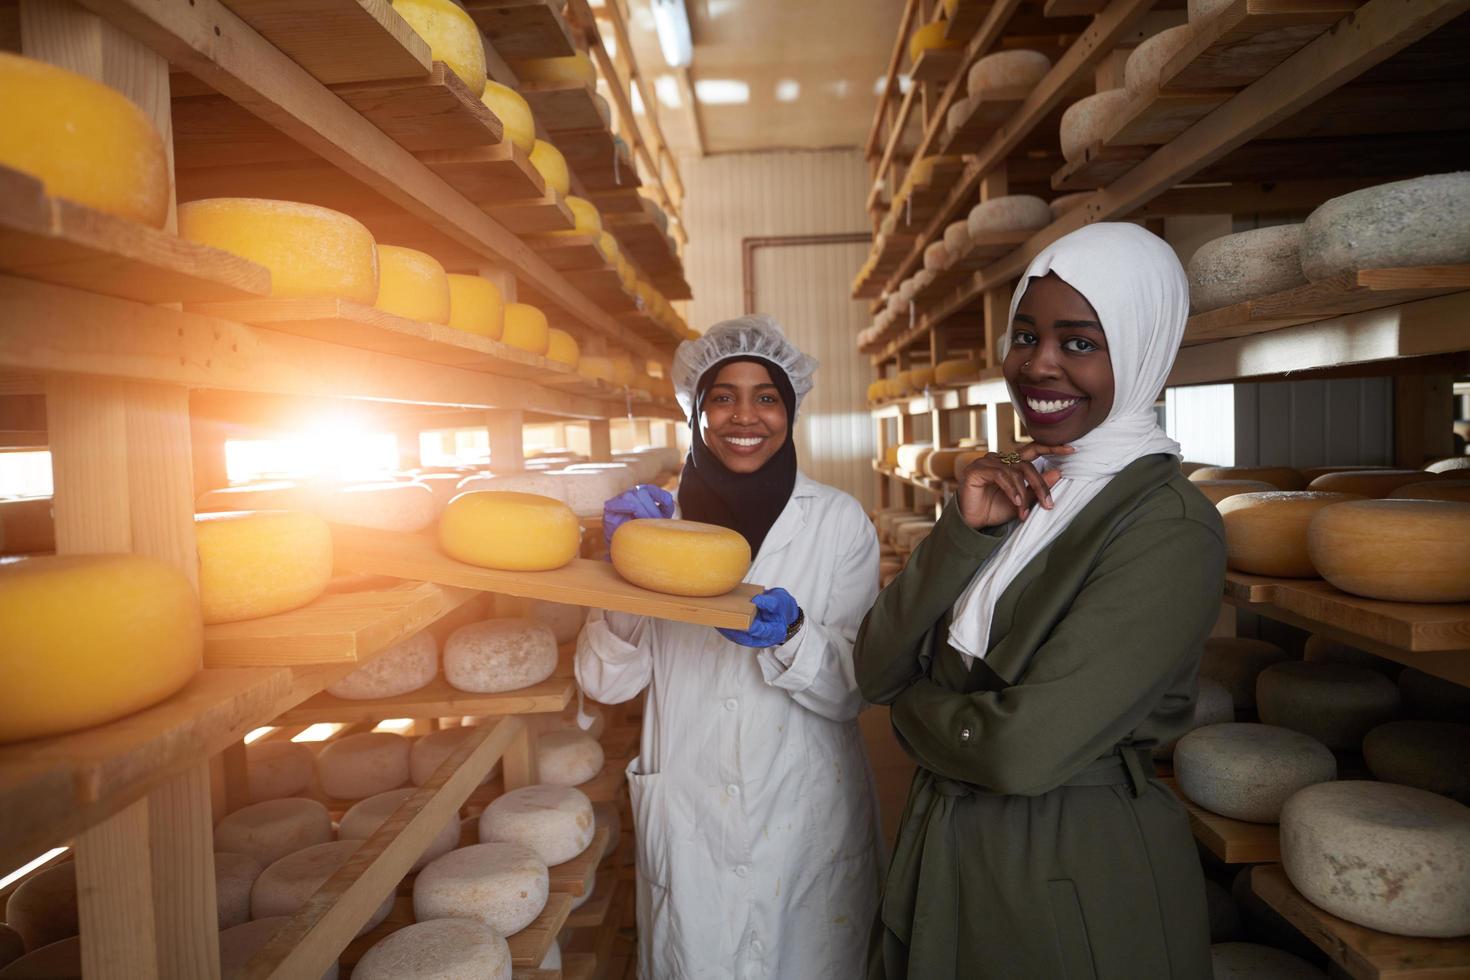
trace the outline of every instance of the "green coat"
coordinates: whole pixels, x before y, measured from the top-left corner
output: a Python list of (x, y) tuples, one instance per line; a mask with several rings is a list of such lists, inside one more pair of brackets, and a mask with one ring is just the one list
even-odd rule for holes
[(1152, 777), (1151, 748), (1185, 730), (1194, 708), (1200, 652), (1220, 607), (1225, 548), (1216, 509), (1181, 475), (1175, 458), (1156, 454), (1136, 461), (1120, 473), (1014, 581), (997, 604), (987, 657), (968, 672), (947, 640), (951, 609), (981, 563), (1004, 541), (1012, 525), (976, 531), (962, 523), (955, 500), (869, 612), (855, 646), (857, 680), (867, 701), (890, 704), (895, 735), (919, 765), (901, 823), (870, 952), (869, 980), (1140, 978), (1206, 980), (1212, 975), (1202, 873), (1184, 811), (1171, 792)]

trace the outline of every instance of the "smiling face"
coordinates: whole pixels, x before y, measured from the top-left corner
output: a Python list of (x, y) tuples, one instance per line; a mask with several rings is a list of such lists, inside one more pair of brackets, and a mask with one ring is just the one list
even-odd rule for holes
[(1100, 319), (1085, 297), (1054, 274), (1031, 280), (1016, 311), (1012, 327), (1012, 343), (1003, 365), (1004, 377), (1019, 404), (1031, 438), (1050, 445), (1071, 444), (1106, 420), (1114, 401), (1114, 380), (1106, 337)]
[(706, 446), (728, 470), (738, 473), (751, 473), (760, 469), (781, 447), (788, 437), (789, 425), (786, 408), (767, 368), (760, 363), (736, 362), (722, 367), (703, 402), (701, 420), (701, 433)]

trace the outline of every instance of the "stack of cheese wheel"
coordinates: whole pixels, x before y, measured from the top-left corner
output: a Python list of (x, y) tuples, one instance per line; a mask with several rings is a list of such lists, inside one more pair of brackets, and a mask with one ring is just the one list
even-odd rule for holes
[(1368, 730), (1397, 716), (1401, 700), (1396, 684), (1381, 674), (1368, 668), (1332, 663), (1283, 662), (1269, 666), (1257, 678), (1256, 699), (1261, 720), (1266, 723), (1289, 728), (1311, 736), (1335, 751), (1358, 751)]
[[(338, 836), (340, 840), (368, 840), (417, 790), (413, 786), (386, 791), (364, 798), (345, 811), (340, 822)], [(456, 814), (446, 821), (440, 831), (428, 844), (424, 852), (410, 869), (410, 873), (417, 871), (441, 855), (450, 852), (459, 842), (459, 821)]]
[(1470, 503), (1470, 479), (1459, 479), (1440, 478), (1401, 486), (1386, 496), (1391, 499), (1410, 499), (1433, 500)]
[(200, 603), (205, 624), (260, 618), (298, 608), (317, 598), (324, 591), (332, 573), (331, 531), (318, 515), (293, 511), (261, 511), (257, 512), (230, 512), (196, 515), (195, 527), (199, 564)]
[(505, 305), (499, 289), (494, 283), (478, 275), (449, 274), (447, 278), (450, 294), (450, 313), (448, 325), (456, 329), (498, 341), (503, 335)]
[(534, 115), (524, 97), (513, 88), (488, 79), (481, 100), (501, 121), (505, 137), (522, 153), (531, 154), (536, 141)]
[(1470, 600), (1470, 550), (1462, 546), (1470, 537), (1470, 503), (1399, 499), (1352, 501), (1322, 510), (1313, 520), (1308, 534), (1311, 561), (1323, 578), (1340, 590), (1369, 598), (1409, 602), (1462, 602)]
[(1399, 181), (1355, 191), (1327, 201), (1309, 215), (1304, 226), (1301, 249), (1301, 267), (1307, 278), (1314, 282), (1363, 269), (1414, 266), (1454, 265), (1470, 262), (1470, 172), (1455, 172)]
[(221, 819), (214, 829), (214, 843), (217, 850), (248, 855), (267, 868), (281, 857), (314, 845), (330, 841), (334, 838), (331, 817), (325, 806), (316, 800), (301, 798), (287, 798), (256, 803), (237, 810)]
[(532, 494), (498, 491), (471, 490), (460, 494), (451, 501), (440, 518), (438, 532), (440, 545), (446, 554), (460, 561), (484, 567), (515, 571), (543, 571), (562, 567), (576, 557), (580, 544), (581, 530), (575, 513), (562, 501)]
[(332, 523), (410, 533), (420, 531), (433, 523), (438, 509), (433, 490), (417, 481), (347, 485), (324, 495), (318, 504), (318, 512)]
[(942, 271), (948, 268), (954, 259), (944, 241), (935, 241), (926, 246), (923, 255), (923, 264), (925, 269), (935, 271)]
[(1470, 799), (1470, 724), (1424, 720), (1396, 720), (1378, 726), (1368, 732), (1362, 745), (1364, 760), (1372, 774), (1381, 781), (1411, 786), (1460, 800)]
[(1321, 475), (1310, 482), (1310, 489), (1352, 494), (1362, 497), (1381, 498), (1388, 496), (1400, 487), (1435, 480), (1420, 470), (1409, 470), (1377, 468), (1373, 469), (1338, 471)]
[(1228, 467), (1204, 466), (1187, 475), (1193, 483), (1208, 480), (1251, 480), (1265, 483), (1279, 490), (1296, 491), (1307, 489), (1307, 482), (1300, 471), (1289, 467)]
[(1201, 493), (1214, 504), (1218, 504), (1236, 495), (1269, 492), (1277, 492), (1271, 484), (1253, 480), (1201, 480), (1192, 482)]
[(1201, 676), (1215, 679), (1228, 688), (1236, 709), (1247, 709), (1256, 707), (1256, 687), (1259, 674), (1269, 666), (1290, 659), (1285, 651), (1274, 645), (1260, 640), (1236, 637), (1212, 637), (1205, 641), (1199, 670)]
[(967, 93), (972, 100), (1000, 90), (1028, 89), (1040, 83), (1052, 67), (1050, 60), (1045, 54), (1031, 50), (1009, 50), (988, 55), (977, 60), (967, 74)]
[(317, 756), (318, 783), (323, 793), (332, 798), (346, 800), (359, 800), (405, 785), (409, 780), (409, 756), (411, 744), (404, 736), (389, 732), (369, 731), (348, 735), (328, 743)]
[(595, 737), (575, 728), (556, 730), (544, 733), (536, 739), (535, 750), (538, 776), (544, 783), (559, 786), (576, 786), (591, 780), (601, 772), (604, 761), (604, 750)]
[[(467, 737), (473, 733), (473, 727), (460, 726), (444, 728), (414, 740), (410, 752), (409, 761), (411, 782), (416, 786), (424, 785)], [(490, 783), (491, 774), (487, 772), (480, 785)]]
[(1346, 501), (1363, 499), (1356, 494), (1319, 491), (1268, 491), (1232, 495), (1218, 504), (1226, 535), (1228, 567), (1236, 571), (1265, 576), (1293, 578), (1310, 578), (1316, 575), (1308, 550), (1308, 531), (1314, 516), (1323, 509)]
[(983, 365), (979, 357), (956, 358), (942, 361), (934, 368), (934, 382), (942, 386), (963, 384), (978, 380)]
[(959, 457), (965, 454), (970, 450), (958, 449), (938, 449), (929, 454), (924, 463), (923, 473), (933, 479), (946, 480), (953, 480), (955, 476), (955, 464)]
[(984, 235), (1039, 229), (1051, 223), (1051, 211), (1046, 202), (1040, 198), (1030, 195), (1007, 195), (980, 203), (970, 211), (967, 221), (972, 241), (979, 241)]
[(307, 745), (286, 740), (259, 740), (245, 746), (247, 779), (252, 803), (295, 796), (309, 787), (316, 774), (315, 755)]
[(512, 976), (512, 955), (507, 942), (493, 927), (481, 921), (466, 918), (450, 917), (417, 922), (391, 933), (371, 947), (354, 966), (351, 976), (357, 980), (449, 980), (460, 977), (473, 977), (479, 980), (509, 980)]
[(679, 520), (642, 519), (624, 522), (613, 534), (610, 551), (613, 568), (626, 580), (637, 586), (657, 592), (693, 597), (709, 597), (727, 594), (744, 579), (751, 562), (750, 544), (736, 531), (715, 525)]
[(1174, 751), (1174, 766), (1180, 792), (1205, 809), (1235, 819), (1259, 823), (1276, 823), (1287, 800), (1303, 787), (1337, 778), (1337, 760), (1328, 747), (1301, 732), (1267, 724), (1222, 723), (1197, 728), (1181, 738)]
[(448, 323), (450, 314), (450, 290), (446, 272), (438, 261), (426, 253), (414, 249), (380, 244), (377, 248), (379, 275), (378, 294), (374, 305), (382, 311), (416, 321), (439, 324)]
[(922, 393), (932, 386), (935, 376), (935, 369), (930, 367), (915, 367), (909, 373), (910, 385), (915, 393)]
[(1105, 90), (1081, 99), (1069, 106), (1061, 118), (1059, 137), (1063, 157), (1070, 163), (1080, 163), (1089, 148), (1103, 141), (1111, 132), (1131, 101), (1131, 95), (1125, 88)]
[(592, 841), (595, 831), (595, 820), (590, 800), (577, 788), (540, 784), (511, 791), (491, 802), (480, 816), (479, 836), (482, 841), (517, 844), (530, 850), (549, 866), (561, 865), (582, 853)]
[[(313, 845), (286, 855), (267, 866), (253, 885), (251, 898), (252, 918), (259, 919), (274, 916), (288, 916), (296, 914), (313, 894), (347, 862), (363, 844), (361, 840), (339, 840)], [(390, 891), (356, 934), (364, 935), (385, 920), (392, 908), (394, 896)]]
[(1188, 266), (1191, 312), (1197, 313), (1212, 310), (1288, 289), (1305, 283), (1298, 256), (1302, 226), (1289, 224), (1245, 231), (1214, 239), (1201, 246), (1190, 259)]
[(446, 680), (457, 689), (474, 693), (497, 693), (525, 688), (545, 680), (556, 670), (558, 650), (554, 635), (543, 625), (527, 619), (507, 618), (489, 620), (468, 624), (454, 631), (444, 643), (443, 664)]
[(437, 643), (431, 631), (423, 630), (391, 646), (368, 663), (328, 686), (326, 690), (332, 696), (350, 700), (366, 700), (398, 696), (418, 690), (432, 682), (438, 671), (438, 656)]
[(1125, 88), (1132, 96), (1157, 89), (1160, 83), (1163, 70), (1173, 56), (1183, 49), (1193, 36), (1193, 31), (1188, 23), (1166, 29), (1148, 38), (1130, 53), (1125, 64)]
[(393, 0), (393, 9), (429, 44), (431, 59), (445, 63), (464, 84), (475, 98), (479, 99), (485, 89), (487, 76), (485, 51), (479, 30), (473, 20), (452, 0)]

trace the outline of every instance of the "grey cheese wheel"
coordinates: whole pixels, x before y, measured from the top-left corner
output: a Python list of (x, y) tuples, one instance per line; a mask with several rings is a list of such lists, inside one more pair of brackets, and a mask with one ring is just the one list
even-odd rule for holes
[(1250, 230), (1220, 237), (1205, 243), (1192, 256), (1188, 264), (1191, 312), (1198, 313), (1228, 306), (1301, 285), (1307, 281), (1301, 270), (1299, 251), (1303, 225), (1291, 224)]
[(1415, 787), (1470, 803), (1470, 724), (1414, 720), (1400, 720), (1386, 723), (1371, 730), (1364, 739), (1362, 750), (1366, 764), (1374, 776), (1382, 781)]
[(308, 745), (287, 740), (262, 740), (245, 745), (247, 778), (252, 803), (295, 796), (310, 787), (316, 771), (315, 755)]
[(264, 868), (255, 858), (245, 854), (229, 852), (216, 852), (214, 856), (218, 928), (222, 930), (242, 924), (251, 918), (251, 889)]
[(482, 841), (518, 843), (531, 849), (549, 866), (559, 865), (582, 853), (591, 842), (595, 831), (594, 816), (590, 800), (576, 788), (540, 784), (518, 789), (505, 794), (490, 803), (481, 815), (479, 836)]
[(512, 975), (511, 954), (506, 940), (491, 927), (481, 922), (462, 918), (442, 918), (412, 924), (385, 937), (368, 950), (353, 969), (352, 980), (459, 980), (471, 977), (477, 980), (508, 980)]
[(1406, 668), (1398, 675), (1398, 684), (1406, 714), (1414, 718), (1460, 722), (1470, 718), (1470, 688), (1434, 676), (1414, 668)]
[[(472, 734), (474, 727), (463, 726), (446, 728), (414, 740), (410, 754), (410, 779), (415, 786), (422, 786), (465, 738)], [(492, 772), (487, 772), (479, 785), (484, 785), (490, 781)]]
[(1360, 269), (1459, 264), (1470, 262), (1470, 172), (1457, 172), (1397, 181), (1355, 191), (1327, 201), (1309, 215), (1304, 227), (1301, 245), (1301, 269), (1312, 282)]
[(1334, 915), (1366, 927), (1399, 935), (1442, 938), (1470, 935), (1470, 807), (1420, 789), (1375, 782), (1347, 781), (1310, 786), (1289, 799), (1282, 813), (1280, 843), (1283, 867), (1292, 884), (1311, 902)]
[(1257, 678), (1261, 671), (1272, 665), (1289, 659), (1288, 654), (1280, 648), (1267, 642), (1248, 638), (1230, 637), (1216, 637), (1205, 640), (1200, 667), (1200, 676), (1211, 678), (1223, 684), (1230, 692), (1234, 704), (1237, 709), (1256, 707), (1255, 691)]
[(0, 971), (0, 977), (4, 980), (57, 980), (61, 978), (81, 978), (81, 949), (79, 936), (73, 936), (37, 949), (15, 960)]
[(1335, 751), (1358, 751), (1365, 735), (1374, 727), (1396, 717), (1401, 698), (1394, 683), (1373, 670), (1341, 664), (1289, 662), (1274, 665), (1261, 672), (1257, 682), (1257, 701), (1260, 718), (1265, 723), (1293, 729), (1311, 736)]
[(324, 805), (313, 799), (289, 798), (263, 802), (245, 807), (226, 816), (215, 826), (214, 843), (218, 850), (250, 855), (265, 868), (283, 856), (313, 845), (328, 842), (333, 838), (331, 817)]
[[(1235, 718), (1233, 699), (1225, 686), (1212, 678), (1200, 677), (1198, 684), (1198, 692), (1194, 704), (1192, 717), (1188, 729), (1178, 737), (1181, 738), (1190, 731), (1206, 726), (1233, 722)], [(1171, 757), (1179, 739), (1175, 738), (1156, 747), (1153, 754), (1155, 759), (1166, 759)]]
[(1080, 162), (1090, 147), (1099, 143), (1109, 135), (1131, 100), (1131, 94), (1125, 89), (1120, 88), (1102, 91), (1079, 100), (1067, 108), (1060, 120), (1059, 142), (1063, 156), (1070, 163)]
[(1006, 195), (980, 203), (971, 210), (967, 218), (968, 229), (973, 239), (991, 233), (1041, 229), (1051, 222), (1051, 208), (1043, 199), (1030, 195)]
[(972, 98), (999, 89), (1011, 89), (1035, 86), (1051, 71), (1052, 64), (1049, 58), (1041, 52), (1023, 49), (994, 53), (981, 58), (972, 66), (967, 76), (967, 92)]
[(1211, 959), (1213, 980), (1325, 980), (1326, 974), (1309, 963), (1287, 952), (1268, 946), (1239, 942), (1226, 942), (1211, 946)]
[(76, 935), (79, 931), (77, 886), (74, 861), (67, 861), (34, 873), (24, 880), (8, 898), (5, 908), (5, 922), (20, 935), (27, 950), (33, 951)]
[[(340, 840), (312, 846), (285, 856), (268, 866), (257, 879), (252, 889), (251, 900), (252, 918), (259, 919), (275, 916), (291, 916), (296, 914), (313, 894), (345, 864), (362, 845), (361, 840)], [(381, 923), (391, 911), (394, 895), (390, 892), (356, 934), (365, 934)]]
[(445, 677), (455, 689), (475, 693), (497, 693), (525, 688), (547, 679), (556, 670), (558, 655), (557, 643), (553, 632), (542, 624), (527, 619), (498, 619), (469, 624), (454, 631), (445, 643), (443, 662)]
[(1185, 24), (1166, 29), (1148, 38), (1130, 53), (1125, 64), (1125, 90), (1135, 94), (1159, 87), (1163, 69), (1174, 55), (1184, 48), (1195, 34), (1190, 25)]
[(957, 258), (966, 254), (970, 250), (971, 240), (967, 219), (953, 222), (946, 226), (943, 239), (945, 245), (951, 254)]
[(428, 630), (423, 630), (390, 647), (375, 659), (327, 687), (327, 693), (340, 698), (352, 700), (365, 700), (397, 696), (421, 689), (434, 679), (438, 671), (438, 653), (436, 640)]
[(350, 735), (326, 744), (317, 757), (318, 779), (322, 792), (333, 799), (358, 800), (404, 785), (409, 779), (409, 756), (411, 745), (408, 739), (395, 733), (370, 731)]
[(1399, 664), (1322, 635), (1313, 635), (1307, 639), (1303, 651), (1303, 660), (1307, 662), (1338, 663), (1372, 669), (1394, 680), (1404, 668)]
[(1287, 799), (1304, 787), (1336, 778), (1336, 758), (1324, 745), (1301, 733), (1269, 725), (1242, 723), (1228, 723), (1199, 728), (1180, 739), (1174, 754), (1175, 773), (1180, 791), (1189, 799), (1207, 810), (1235, 819), (1260, 823), (1276, 822)]
[[(340, 840), (367, 840), (417, 790), (411, 786), (380, 793), (357, 802), (343, 814), (339, 825), (338, 834)], [(436, 858), (457, 846), (460, 837), (458, 817), (451, 817), (411, 868), (409, 873), (419, 870)]]
[(594, 778), (601, 771), (604, 761), (604, 750), (596, 738), (578, 729), (561, 729), (542, 734), (535, 741), (535, 751), (538, 776), (543, 783), (559, 786), (577, 786)]
[(536, 919), (544, 908), (549, 894), (548, 866), (529, 848), (514, 843), (492, 842), (460, 848), (438, 858), (420, 872), (413, 885), (414, 917), (420, 921), (445, 918), (466, 918), (481, 922), (507, 937), (519, 932)]
[(587, 608), (582, 606), (538, 600), (531, 603), (531, 618), (550, 629), (557, 643), (564, 644), (575, 642), (585, 624), (588, 612)]
[[(282, 915), (262, 918), (224, 930), (219, 935), (219, 945), (221, 968), (221, 980), (240, 980), (245, 974), (245, 968), (258, 951), (266, 945), (279, 929), (291, 921), (289, 916)], [(321, 976), (321, 980), (338, 980), (339, 972), (337, 964), (333, 963)]]

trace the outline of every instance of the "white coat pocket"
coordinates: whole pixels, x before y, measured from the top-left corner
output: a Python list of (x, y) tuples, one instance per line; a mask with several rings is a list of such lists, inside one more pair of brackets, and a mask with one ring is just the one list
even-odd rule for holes
[(666, 808), (660, 774), (639, 772), (642, 760), (640, 756), (634, 758), (628, 765), (625, 772), (630, 792), (632, 813), (634, 818), (638, 874), (647, 881), (665, 887), (669, 884), (669, 849), (671, 844), (666, 816)]

